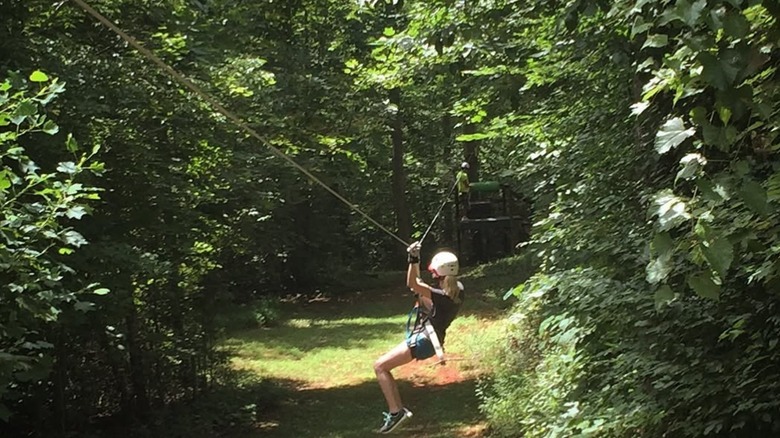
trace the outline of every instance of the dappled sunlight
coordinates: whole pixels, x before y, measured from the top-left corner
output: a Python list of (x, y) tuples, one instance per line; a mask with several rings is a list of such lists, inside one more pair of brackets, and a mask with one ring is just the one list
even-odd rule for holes
[[(373, 370), (373, 361), (403, 340), (408, 313), (414, 301), (412, 296), (392, 293), (374, 293), (371, 300), (324, 300), (288, 307), (286, 316), (275, 327), (244, 330), (232, 333), (223, 345), (232, 352), (232, 367), (250, 372), (270, 382), (281, 381), (290, 388), (278, 409), (264, 414), (255, 427), (262, 436), (279, 437), (364, 437), (374, 433), (381, 421), (386, 406)], [(486, 373), (489, 365), (487, 346), (502, 333), (503, 319), (490, 300), (479, 300), (475, 294), (468, 300), (448, 331), (445, 343), (447, 363), (441, 364), (436, 356), (423, 361), (414, 361), (393, 371), (405, 402), (415, 415), (395, 436), (442, 438), (455, 436), (480, 437), (484, 431), (476, 393), (476, 379)]]
[[(329, 313), (323, 304), (306, 308), (306, 315), (300, 314), (284, 321), (277, 327), (246, 330), (234, 333), (224, 344), (233, 354), (232, 365), (238, 369), (249, 370), (262, 376), (303, 380), (306, 387), (327, 387), (352, 384), (375, 379), (372, 364), (379, 356), (403, 340), (407, 317), (406, 312), (387, 317), (370, 318), (361, 316), (355, 318), (337, 317), (327, 318), (322, 316)], [(447, 356), (451, 359), (445, 368), (477, 376), (484, 372), (484, 346), (501, 333), (495, 319), (469, 315), (457, 317), (447, 334), (446, 345)], [(401, 368), (397, 373), (401, 377), (410, 375), (408, 370), (416, 370), (417, 376), (426, 381), (437, 381), (428, 366), (422, 367), (413, 364)], [(422, 363), (436, 362), (431, 359)]]

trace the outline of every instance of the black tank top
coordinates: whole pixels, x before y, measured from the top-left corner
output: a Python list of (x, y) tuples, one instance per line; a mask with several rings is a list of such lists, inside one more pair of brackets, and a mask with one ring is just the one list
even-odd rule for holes
[[(442, 292), (442, 290), (433, 288), (431, 296), (433, 307), (429, 318), (442, 346), (445, 341), (446, 331), (458, 313), (460, 308), (460, 303), (456, 303)], [(462, 288), (459, 295), (461, 303), (464, 298), (464, 293)]]

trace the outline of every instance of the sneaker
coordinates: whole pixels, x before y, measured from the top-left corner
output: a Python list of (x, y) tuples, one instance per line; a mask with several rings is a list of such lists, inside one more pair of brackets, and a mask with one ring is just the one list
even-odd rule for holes
[(394, 430), (406, 419), (412, 416), (412, 412), (405, 408), (404, 407), (401, 411), (395, 414), (383, 413), (384, 417), (384, 422), (383, 426), (379, 429), (379, 433), (389, 433)]

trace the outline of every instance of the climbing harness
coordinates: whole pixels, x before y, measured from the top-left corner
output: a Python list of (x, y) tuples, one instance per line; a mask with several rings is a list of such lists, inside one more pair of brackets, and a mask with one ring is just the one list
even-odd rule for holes
[(440, 343), (437, 335), (430, 321), (431, 320), (427, 320), (424, 325), (429, 338), (433, 345), (437, 356), (439, 358), (440, 362), (444, 363), (445, 361), (444, 353), (443, 348)]
[[(435, 331), (430, 320), (430, 315), (426, 312), (422, 310), (419, 299), (408, 315), (406, 327), (406, 339), (410, 339), (414, 338), (413, 342), (416, 343), (416, 336), (420, 334), (421, 332), (420, 328), (425, 331), (428, 339), (434, 348), (436, 354), (439, 359), (439, 363), (445, 363), (445, 358), (443, 348)], [(412, 319), (414, 316), (414, 323), (412, 323)]]
[(249, 126), (239, 117), (228, 110), (215, 98), (196, 85), (144, 47), (135, 39), (123, 31), (111, 21), (82, 0), (71, 0), (82, 9), (116, 34), (143, 55), (170, 75), (180, 84), (200, 97), (214, 109), (271, 150), (273, 154), (285, 161), (301, 172), (311, 180), (322, 187), (343, 203), (403, 245), (408, 247), (408, 243), (364, 212), (358, 207), (342, 196), (306, 169), (275, 147), (266, 139)]

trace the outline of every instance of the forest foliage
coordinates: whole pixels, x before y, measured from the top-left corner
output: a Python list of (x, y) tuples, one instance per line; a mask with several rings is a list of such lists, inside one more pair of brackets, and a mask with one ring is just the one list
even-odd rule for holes
[[(147, 424), (165, 408), (234, 385), (218, 343), (233, 314), (248, 309), (254, 324), (274, 317), (273, 300), (286, 294), (336, 293), (350, 272), (402, 266), (403, 247), (267, 150), (272, 144), (405, 240), (420, 236), (452, 184), (452, 171), (463, 159), (472, 162), (472, 176), (500, 180), (534, 203), (533, 234), (516, 252), (535, 267), (532, 278), (510, 291), (517, 301), (497, 373), (480, 388), (485, 414), (497, 436), (754, 436), (780, 433), (780, 370), (778, 305), (780, 166), (778, 159), (778, 2), (753, 0), (520, 1), (512, 0), (411, 0), (246, 2), (230, 0), (96, 1), (94, 6), (263, 135), (264, 143), (247, 135), (71, 2), (0, 0), (0, 234), (0, 430), (66, 434), (127, 421)], [(430, 244), (452, 245), (453, 220), (447, 216), (433, 231)]]

